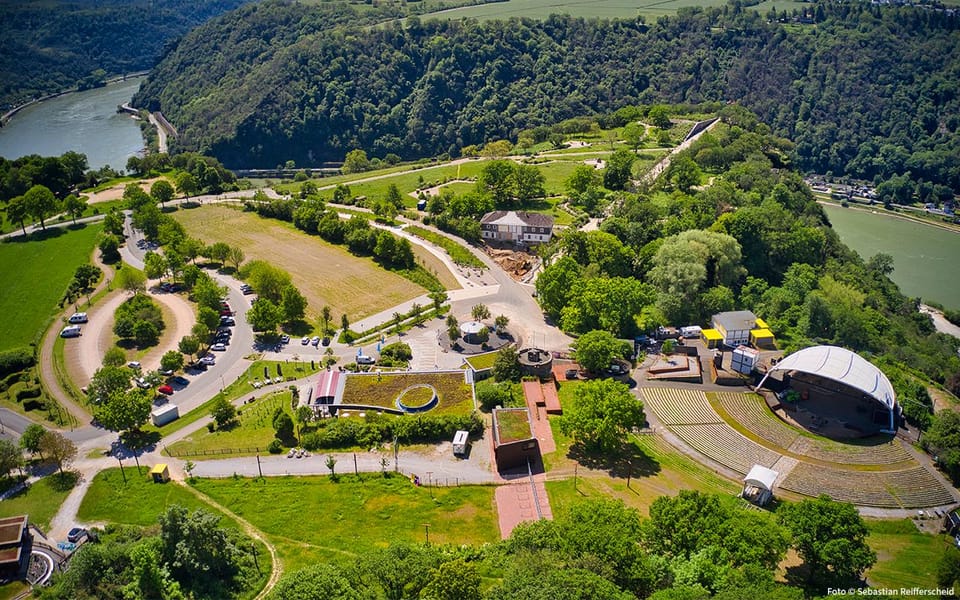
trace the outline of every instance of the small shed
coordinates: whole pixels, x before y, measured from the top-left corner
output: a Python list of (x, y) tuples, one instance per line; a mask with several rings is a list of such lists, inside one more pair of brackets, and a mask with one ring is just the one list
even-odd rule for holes
[(755, 463), (743, 480), (744, 486), (741, 497), (759, 506), (764, 506), (772, 499), (775, 482), (779, 475), (778, 472)]
[(150, 473), (154, 483), (167, 483), (170, 479), (170, 475), (168, 465), (164, 463), (155, 465), (151, 470)]
[(417, 202), (417, 209), (420, 211), (425, 211), (427, 206), (427, 200), (424, 198), (420, 198)]
[(701, 339), (708, 349), (713, 349), (718, 348), (723, 341), (723, 335), (715, 329), (710, 328), (701, 330), (700, 335)]
[(151, 420), (154, 426), (160, 427), (179, 418), (179, 412), (177, 404), (167, 404), (153, 410), (151, 413)]
[(750, 344), (757, 348), (775, 349), (775, 340), (774, 335), (768, 328), (761, 328), (759, 329), (754, 329), (750, 331)]
[(538, 439), (533, 435), (528, 408), (498, 408), (492, 410), (493, 423), (494, 455), (498, 470), (503, 471), (514, 468), (525, 467), (529, 461), (539, 459), (540, 453)]

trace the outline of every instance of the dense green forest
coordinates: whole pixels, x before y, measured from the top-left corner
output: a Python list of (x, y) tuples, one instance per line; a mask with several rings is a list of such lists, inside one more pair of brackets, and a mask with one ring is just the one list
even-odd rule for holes
[(160, 108), (180, 130), (182, 148), (210, 152), (232, 167), (271, 167), (291, 159), (302, 166), (343, 159), (346, 152), (358, 147), (379, 158), (391, 152), (407, 159), (458, 152), (462, 147), (498, 138), (515, 139), (520, 131), (584, 114), (602, 115), (628, 104), (738, 102), (753, 110), (780, 135), (796, 140), (796, 163), (801, 169), (883, 179), (908, 171), (916, 178), (960, 189), (960, 19), (941, 11), (909, 7), (883, 7), (865, 3), (816, 5), (814, 24), (780, 23), (791, 15), (760, 13), (733, 5), (708, 9), (687, 9), (648, 25), (641, 20), (585, 20), (555, 15), (542, 21), (456, 22), (408, 19), (403, 27), (395, 20), (374, 28), (354, 26), (353, 8), (314, 7), (271, 0), (230, 13), (193, 30), (158, 66), (135, 99), (139, 106)]
[(150, 69), (161, 56), (170, 42), (211, 17), (236, 8), (247, 0), (99, 0), (93, 3), (70, 0), (35, 1), (1, 0), (0, 5), (0, 20), (3, 24), (4, 35), (0, 37), (0, 109), (12, 107), (37, 97), (75, 87), (91, 87), (101, 84), (107, 76)]

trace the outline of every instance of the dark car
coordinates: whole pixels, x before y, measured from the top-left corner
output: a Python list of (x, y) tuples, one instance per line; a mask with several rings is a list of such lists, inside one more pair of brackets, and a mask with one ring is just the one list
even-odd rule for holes
[(573, 380), (578, 378), (579, 373), (578, 369), (567, 369), (565, 372), (565, 378), (568, 380)]
[(190, 384), (189, 380), (181, 376), (176, 376), (171, 379), (172, 382), (178, 385), (180, 385), (184, 386)]
[(69, 542), (74, 543), (78, 542), (87, 535), (87, 530), (83, 528), (75, 527), (68, 532), (67, 538)]

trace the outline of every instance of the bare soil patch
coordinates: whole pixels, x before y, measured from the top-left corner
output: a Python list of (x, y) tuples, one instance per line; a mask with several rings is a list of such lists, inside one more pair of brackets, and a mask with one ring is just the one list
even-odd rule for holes
[(177, 211), (172, 216), (183, 224), (189, 234), (208, 243), (220, 241), (242, 248), (248, 260), (262, 259), (288, 271), (296, 285), (308, 300), (308, 318), (315, 320), (323, 305), (330, 305), (335, 316), (345, 312), (352, 322), (382, 311), (423, 294), (427, 290), (399, 276), (383, 269), (371, 259), (353, 256), (347, 250), (296, 230), (292, 225), (259, 217), (253, 214), (222, 206), (204, 206), (194, 209)]

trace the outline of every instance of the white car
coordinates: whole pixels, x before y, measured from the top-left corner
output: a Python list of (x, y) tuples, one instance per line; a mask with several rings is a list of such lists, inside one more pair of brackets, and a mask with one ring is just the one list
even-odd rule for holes
[(316, 347), (317, 346), (318, 346), (320, 341), (320, 337), (318, 336), (314, 336), (311, 340), (311, 344)]
[(303, 337), (301, 340), (301, 345), (308, 345), (310, 342), (310, 338), (308, 337)]
[(140, 370), (141, 368), (141, 363), (138, 361), (131, 361), (127, 363), (128, 367), (135, 370)]
[(212, 354), (207, 354), (200, 359), (200, 363), (207, 366), (211, 366), (215, 365), (215, 358)]
[(213, 351), (226, 351), (226, 345), (223, 343), (215, 343), (209, 348)]

